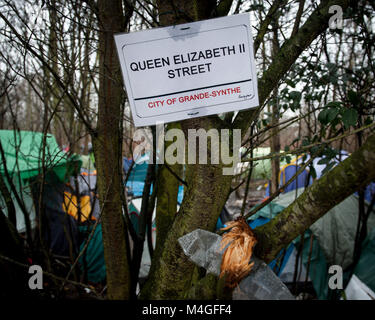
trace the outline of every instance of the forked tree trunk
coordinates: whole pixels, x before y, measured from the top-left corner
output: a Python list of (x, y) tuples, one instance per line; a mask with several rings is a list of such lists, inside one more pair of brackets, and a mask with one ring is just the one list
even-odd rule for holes
[[(186, 178), (187, 186), (184, 187), (184, 198), (180, 209), (175, 218), (170, 226), (161, 249), (155, 252), (153, 260), (149, 279), (142, 291), (142, 298), (151, 299), (182, 299), (186, 298), (190, 288), (195, 264), (191, 262), (183, 252), (178, 242), (178, 238), (198, 228), (214, 231), (219, 216), (228, 196), (231, 184), (232, 176), (223, 175), (223, 165), (218, 165), (188, 164), (186, 167)], [(204, 118), (187, 120), (182, 122), (182, 127), (187, 137), (187, 129), (197, 129), (202, 128), (207, 131), (212, 128), (220, 129), (220, 124), (212, 118)], [(208, 148), (208, 155), (210, 155), (210, 148)], [(210, 160), (208, 156), (208, 164)]]
[[(175, 179), (164, 169), (158, 183), (163, 183), (162, 188), (164, 192), (164, 197), (158, 190), (158, 205), (157, 214), (168, 213), (165, 217), (158, 216), (158, 226), (162, 226), (164, 234), (162, 241), (158, 240), (158, 247), (154, 254), (149, 280), (142, 291), (142, 297), (150, 299), (180, 299), (185, 298), (190, 286), (195, 265), (187, 259), (177, 241), (178, 238), (198, 228), (202, 228), (213, 231), (217, 220), (227, 198), (230, 186), (231, 178), (222, 175), (222, 166), (202, 165), (186, 165), (186, 180), (187, 184), (184, 188), (184, 199), (180, 209), (175, 218), (173, 217), (177, 194), (178, 183), (166, 184), (168, 177), (168, 181)], [(170, 1), (160, 0), (158, 4), (160, 22), (164, 26), (208, 18), (215, 6), (217, 1), (208, 1), (204, 3), (193, 1), (174, 1), (174, 7)], [(187, 138), (187, 129), (201, 129), (220, 128), (212, 118), (203, 118), (183, 121), (181, 125)], [(168, 199), (168, 196), (173, 196), (173, 199)], [(160, 208), (163, 204), (166, 208)]]
[[(186, 165), (187, 186), (182, 205), (168, 232), (161, 253), (154, 256), (149, 278), (142, 291), (141, 298), (156, 299), (182, 299), (188, 297), (188, 291), (191, 286), (192, 277), (195, 266), (183, 253), (177, 241), (182, 236), (198, 228), (213, 231), (217, 220), (229, 193), (232, 177), (223, 175), (222, 165), (197, 165)], [(260, 81), (260, 100), (262, 104), (282, 77), (296, 60), (300, 54), (317, 36), (327, 28), (329, 16), (328, 8), (337, 2), (326, 0), (313, 12), (301, 31), (296, 34), (294, 38), (286, 42), (270, 67)], [(181, 22), (181, 15), (190, 17), (194, 20), (208, 18), (203, 13), (211, 12), (205, 8), (198, 8), (196, 1), (173, 1), (175, 6), (171, 7), (171, 1), (158, 1), (160, 19), (163, 25), (174, 24)], [(273, 223), (273, 237), (267, 237), (259, 231), (260, 244), (257, 248), (259, 256), (269, 259), (279, 251), (273, 250), (273, 244), (277, 245), (280, 249), (291, 241), (285, 233), (292, 227), (289, 220), (282, 220), (282, 213), (280, 225)], [(206, 117), (197, 119), (185, 120), (181, 124), (185, 132), (191, 128), (208, 130), (212, 128), (220, 129), (224, 126), (217, 117)], [(240, 127), (245, 132), (253, 120), (254, 112), (243, 112), (235, 122), (236, 127)], [(337, 198), (327, 201), (328, 205), (324, 207), (325, 213), (332, 206), (340, 201), (341, 197), (337, 194)], [(301, 220), (299, 225), (308, 228), (311, 220), (298, 215)], [(315, 207), (311, 206), (304, 214), (314, 216)], [(349, 5), (349, 1), (343, 0), (338, 2), (344, 9)], [(349, 189), (354, 190), (358, 185), (354, 182)], [(283, 233), (277, 234), (277, 228), (283, 228)], [(351, 172), (355, 173), (356, 169), (354, 165)], [(332, 184), (327, 184), (327, 188), (332, 188)], [(291, 222), (296, 223), (293, 218)], [(175, 13), (178, 17), (174, 18)], [(318, 211), (323, 214), (322, 210)]]

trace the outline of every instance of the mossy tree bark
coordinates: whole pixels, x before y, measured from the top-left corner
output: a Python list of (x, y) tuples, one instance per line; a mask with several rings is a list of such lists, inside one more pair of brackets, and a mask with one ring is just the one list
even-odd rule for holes
[[(272, 112), (271, 123), (274, 127), (271, 131), (271, 135), (272, 135), (270, 143), (271, 149), (271, 153), (276, 154), (280, 152), (280, 134), (278, 133), (279, 111), (278, 90), (278, 86), (276, 86), (273, 91), (273, 95), (271, 104)], [(280, 157), (276, 157), (271, 160), (271, 174), (272, 172), (270, 187), (270, 195), (277, 190), (279, 186)], [(271, 23), (273, 31), (272, 46), (272, 57), (276, 56), (279, 49), (278, 29), (278, 16), (275, 16)]]
[(99, 35), (100, 75), (100, 81), (97, 134), (93, 140), (94, 150), (98, 175), (98, 187), (102, 212), (102, 222), (104, 253), (106, 265), (108, 299), (128, 299), (130, 295), (130, 277), (128, 257), (128, 240), (126, 236), (126, 228), (122, 213), (121, 193), (123, 189), (122, 182), (122, 153), (121, 108), (124, 96), (122, 86), (121, 74), (115, 47), (113, 34), (124, 30), (124, 20), (121, 0), (103, 0), (98, 2), (100, 31)]
[[(166, 236), (172, 224), (174, 219), (177, 212), (177, 201), (178, 195), (179, 181), (174, 174), (182, 178), (182, 165), (178, 164), (174, 164), (168, 168), (165, 165), (161, 166), (157, 175), (158, 184), (157, 189), (156, 223), (156, 243), (155, 250), (156, 254), (160, 251), (163, 245)], [(171, 169), (173, 172), (172, 174)]]
[[(216, 165), (190, 164), (186, 166), (186, 181), (187, 185), (184, 190), (184, 198), (179, 211), (176, 215), (162, 245), (161, 251), (155, 252), (149, 279), (142, 291), (142, 298), (153, 299), (183, 299), (188, 297), (188, 293), (191, 286), (192, 276), (196, 266), (186, 257), (177, 241), (180, 237), (198, 228), (214, 231), (218, 218), (227, 198), (231, 184), (232, 176), (223, 176), (223, 165), (220, 164)], [(202, 128), (207, 131), (212, 128), (220, 129), (223, 124), (213, 117), (207, 117), (205, 118), (188, 120), (181, 123), (182, 127), (185, 132), (189, 129), (195, 128), (197, 129)], [(210, 148), (208, 148), (208, 154), (210, 154)]]

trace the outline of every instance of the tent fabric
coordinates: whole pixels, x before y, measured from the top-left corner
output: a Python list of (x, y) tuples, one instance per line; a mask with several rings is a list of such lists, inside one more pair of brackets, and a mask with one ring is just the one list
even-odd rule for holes
[[(65, 183), (54, 183), (52, 184), (47, 182), (44, 187), (43, 200), (43, 204), (45, 209), (45, 213), (43, 216), (44, 236), (44, 240), (51, 250), (53, 254), (68, 257), (78, 254), (79, 245), (77, 224), (74, 218), (63, 210), (64, 197), (64, 193), (67, 189)], [(39, 192), (39, 186), (34, 185), (33, 191), (37, 195)], [(37, 216), (39, 216), (39, 208), (36, 208)]]
[[(14, 186), (17, 191), (17, 194), (21, 197), (23, 204), (25, 207), (29, 217), (32, 230), (35, 227), (36, 223), (35, 219), (36, 217), (35, 213), (34, 206), (31, 189), (29, 184), (24, 181), (19, 179), (14, 175), (12, 182)], [(18, 233), (22, 233), (26, 232), (26, 227), (25, 218), (20, 206), (16, 199), (16, 197), (12, 191), (11, 196), (16, 212), (16, 221), (17, 225), (16, 225)], [(0, 207), (7, 216), (7, 207), (5, 201), (0, 192)], [(11, 190), (10, 186), (6, 178), (5, 180), (4, 178), (6, 187)]]
[[(149, 160), (149, 156), (150, 155), (146, 154), (136, 160), (138, 161), (134, 164), (132, 170), (128, 179), (128, 181), (145, 181), (147, 173), (148, 164)], [(129, 167), (130, 169), (130, 164)]]
[[(255, 214), (249, 218), (248, 223), (251, 228), (254, 229), (263, 225), (267, 223), (279, 214), (285, 207), (278, 205), (277, 203), (271, 202), (266, 206), (261, 209)], [(269, 263), (269, 267), (279, 276), (281, 275), (289, 259), (294, 248), (292, 243), (283, 249), (279, 252), (276, 258)]]
[(354, 274), (356, 274), (358, 278), (368, 286), (371, 290), (375, 292), (375, 229), (372, 230), (368, 235), (364, 241), (362, 245), (362, 250), (360, 259), (354, 270)]
[[(327, 263), (332, 264), (340, 264), (345, 270), (352, 262), (355, 235), (357, 226), (359, 204), (358, 203), (358, 197), (353, 194), (334, 207), (322, 217), (309, 227), (319, 242), (322, 249), (327, 259)], [(300, 188), (293, 191), (279, 196), (272, 202), (283, 208), (287, 207), (290, 204), (303, 193), (304, 188)], [(370, 214), (367, 226), (369, 233), (375, 226), (375, 211), (373, 208), (373, 212)], [(365, 206), (367, 211), (368, 203)]]
[[(92, 229), (93, 225), (99, 217), (100, 213), (99, 201), (91, 190), (95, 189), (94, 185), (96, 181), (94, 176), (84, 175), (85, 171), (83, 169), (81, 173), (75, 180), (72, 176), (69, 183), (63, 183), (59, 181), (57, 177), (47, 182), (44, 187), (43, 202), (45, 210), (44, 219), (44, 238), (52, 253), (59, 256), (71, 257), (75, 258), (83, 248), (87, 240), (88, 234)], [(101, 282), (105, 277), (105, 264), (103, 250), (101, 227), (101, 223), (99, 222), (84, 256), (80, 258), (80, 268), (84, 271), (84, 262), (86, 267), (88, 280), (92, 282)], [(82, 215), (79, 223), (77, 219), (77, 197), (81, 207), (82, 214), (91, 214), (92, 219), (83, 219)], [(36, 184), (33, 191), (37, 193), (40, 189)], [(71, 197), (74, 197), (75, 201), (71, 201), (67, 194)], [(81, 186), (76, 189), (77, 185)]]
[(373, 182), (369, 184), (365, 190), (364, 196), (366, 201), (369, 201), (367, 202), (371, 203), (372, 199), (375, 195), (375, 182)]
[(292, 242), (290, 245), (280, 251), (274, 260), (269, 263), (269, 267), (274, 271), (277, 276), (281, 276), (282, 275), (286, 265), (288, 262), (294, 249), (294, 246)]
[[(148, 166), (149, 157), (147, 154), (138, 159), (137, 161), (133, 166), (129, 176), (126, 185), (126, 189), (127, 187), (129, 193), (135, 197), (141, 196), (143, 193), (144, 186), (147, 174), (147, 170)], [(130, 167), (131, 163), (128, 159), (124, 158), (123, 161), (123, 165), (124, 173), (127, 174)]]
[[(325, 157), (316, 157), (315, 159), (314, 157), (312, 164), (315, 170), (316, 176), (318, 179), (323, 175), (323, 171), (326, 167), (326, 164), (319, 164), (319, 162)], [(329, 161), (335, 163), (334, 167), (349, 156), (348, 152), (344, 150), (339, 150), (337, 156)], [(297, 164), (300, 165), (307, 162), (310, 158), (310, 154), (306, 154), (302, 157), (301, 155), (296, 161)]]
[[(46, 176), (43, 195), (43, 206), (45, 210), (42, 221), (44, 240), (54, 255), (69, 257), (76, 257), (87, 241), (81, 237), (92, 227), (92, 222), (80, 219), (87, 225), (79, 225), (76, 219), (78, 210), (76, 203), (80, 203), (82, 213), (90, 214), (92, 208), (92, 217), (98, 220), (100, 211), (99, 202), (94, 192), (96, 187), (96, 173), (90, 170), (91, 159), (84, 159), (88, 161), (88, 170), (84, 170), (75, 178), (71, 176), (79, 171), (82, 160), (79, 156), (70, 157), (60, 149), (53, 135), (47, 134), (45, 149), (43, 150), (43, 133), (23, 131), (0, 130), (0, 141), (5, 153), (7, 171), (24, 201), (29, 212), (32, 224), (38, 214), (39, 208), (34, 208), (32, 197), (38, 197), (40, 190), (40, 183), (30, 183), (30, 181), (37, 182), (36, 178), (42, 171), (42, 153), (45, 152), (45, 162)], [(80, 258), (81, 268), (85, 262), (87, 268), (89, 281), (98, 282), (105, 279), (105, 266), (100, 222), (88, 246), (85, 256)], [(14, 200), (17, 216), (17, 230), (23, 233), (25, 228), (23, 215), (16, 201)], [(0, 159), (0, 174), (5, 175), (5, 165)], [(3, 200), (0, 194), (0, 206), (4, 205)]]
[[(328, 260), (328, 264), (339, 264), (345, 269), (351, 264), (353, 255), (355, 235), (358, 217), (358, 197), (353, 194), (337, 205), (328, 212), (311, 226), (310, 229), (314, 234), (319, 242)], [(277, 210), (275, 204), (283, 208), (287, 207), (290, 204), (303, 193), (304, 188), (300, 188), (284, 194), (282, 194), (273, 201), (273, 207)], [(369, 233), (375, 226), (375, 209), (369, 218), (367, 227)], [(260, 215), (264, 216), (270, 209), (264, 209)]]
[[(310, 227), (311, 230), (317, 238), (323, 251), (324, 251), (328, 264), (332, 265), (336, 264), (342, 266), (344, 270), (352, 264), (353, 259), (355, 236), (357, 227), (359, 202), (357, 197), (355, 195), (351, 195), (346, 199), (332, 209)], [(367, 224), (368, 233), (375, 227), (375, 212), (372, 212), (369, 217)]]
[(125, 157), (123, 159), (123, 169), (126, 174), (129, 170), (133, 162), (133, 160), (131, 159), (129, 159)]
[[(252, 216), (250, 218), (252, 224), (253, 222), (259, 218), (268, 219), (268, 221), (267, 222), (272, 219), (286, 207), (277, 203), (276, 200), (275, 200), (270, 203), (261, 209)], [(252, 229), (259, 225), (251, 225)], [(282, 197), (280, 196), (280, 198), (284, 198)]]
[[(284, 164), (280, 163), (281, 166), (279, 174), (279, 187), (280, 187), (286, 184), (301, 168), (310, 158), (310, 155), (306, 154), (293, 158), (289, 164)], [(309, 168), (305, 168), (297, 177), (297, 178), (289, 184), (283, 191), (283, 194), (293, 190), (311, 185), (313, 181), (312, 175), (309, 172)], [(316, 177), (318, 179), (323, 175), (323, 171), (326, 167), (326, 164), (319, 164), (320, 161), (325, 158), (319, 157), (313, 159), (312, 165), (315, 171)], [(330, 160), (335, 166), (348, 157), (349, 153), (345, 150), (341, 150), (335, 158)], [(267, 184), (265, 196), (270, 196), (270, 191), (269, 184)], [(374, 194), (375, 192), (375, 185), (374, 187)]]
[[(310, 173), (309, 175), (309, 170), (305, 169), (298, 175), (297, 179), (293, 180), (283, 191), (285, 193), (299, 188), (307, 186), (312, 183), (312, 179)], [(280, 181), (280, 186), (285, 185), (301, 168), (302, 167), (296, 164), (287, 164), (282, 168), (279, 181)]]
[(92, 157), (89, 156), (91, 155), (79, 155), (80, 159), (82, 162), (81, 168), (85, 169), (86, 170), (91, 171), (95, 170), (95, 166), (93, 160), (92, 162)]
[[(295, 269), (295, 265), (297, 257), (298, 252), (296, 247), (293, 242), (291, 245), (290, 245), (292, 249), (290, 254), (288, 258), (283, 258), (285, 259), (285, 263), (284, 268), (280, 271), (278, 275), (283, 282), (286, 283), (293, 283), (294, 279)], [(303, 263), (299, 265), (298, 273), (296, 276), (296, 281), (299, 282), (304, 281), (306, 278), (306, 269)], [(312, 280), (308, 277), (309, 281), (311, 281)]]
[[(139, 219), (141, 208), (142, 199), (138, 198), (139, 199), (134, 199), (130, 201), (129, 206), (129, 211), (130, 219), (136, 232), (139, 233)], [(148, 275), (151, 265), (151, 258), (149, 252), (148, 245), (147, 241), (145, 241), (142, 255), (140, 268), (139, 275), (140, 278), (144, 278)], [(155, 221), (156, 215), (156, 208), (154, 208), (152, 219), (152, 243), (155, 248), (156, 242), (156, 219)]]
[[(318, 299), (325, 300), (329, 298), (330, 291), (328, 287), (328, 281), (329, 277), (328, 270), (328, 265), (326, 260), (326, 256), (321, 248), (321, 244), (312, 234), (311, 230), (307, 230), (304, 234), (304, 238), (301, 255), (302, 259), (302, 264), (306, 269), (309, 264), (309, 272), (308, 276), (311, 280)], [(300, 237), (294, 241), (299, 246), (301, 242)], [(310, 251), (310, 244), (312, 243), (311, 252)], [(306, 279), (299, 279), (303, 281)]]
[[(25, 206), (30, 219), (31, 227), (35, 228), (35, 220), (36, 216), (35, 211), (31, 188), (28, 180), (34, 178), (41, 173), (42, 167), (43, 142), (44, 138), (44, 133), (27, 131), (0, 130), (0, 140), (5, 156), (5, 164), (0, 157), (0, 174), (5, 177), (5, 167), (10, 178)], [(46, 180), (52, 176), (57, 177), (60, 182), (65, 181), (74, 171), (78, 170), (81, 163), (77, 157), (73, 157), (69, 158), (59, 147), (53, 135), (47, 134), (44, 151), (45, 153), (45, 160), (44, 165), (46, 172)], [(11, 192), (12, 199), (16, 209), (17, 231), (21, 233), (26, 231), (24, 214), (16, 200), (15, 195)], [(0, 206), (7, 215), (7, 209), (0, 193)], [(5, 178), (6, 187), (11, 191), (9, 183)]]
[[(312, 178), (310, 174), (308, 169), (305, 169), (285, 188), (282, 193), (287, 193), (293, 190), (310, 185), (312, 182)], [(280, 168), (279, 179), (279, 187), (284, 185), (300, 170), (302, 166), (300, 166), (294, 162), (285, 165)], [(265, 195), (270, 197), (270, 187), (268, 183), (266, 190)]]
[[(78, 225), (77, 216), (73, 215), (75, 222), (78, 227), (78, 237), (80, 245), (79, 252), (83, 249), (92, 230), (94, 221), (100, 218), (100, 211), (99, 200), (96, 193), (96, 188), (97, 178), (96, 171), (93, 171), (82, 169), (80, 174), (75, 177), (71, 177), (69, 183), (65, 184), (65, 188), (68, 188), (74, 195), (79, 195), (82, 213), (81, 222), (85, 222), (85, 225)], [(104, 281), (106, 276), (106, 269), (104, 257), (104, 251), (102, 235), (102, 228), (101, 223), (98, 223), (84, 255), (80, 258), (79, 263), (80, 268), (82, 271), (87, 270), (87, 280), (97, 283)], [(86, 218), (91, 214), (91, 222)], [(64, 201), (66, 202), (68, 198), (64, 197)], [(64, 195), (67, 194), (65, 190)], [(70, 205), (74, 207), (74, 204)]]
[[(104, 257), (104, 250), (102, 236), (102, 228), (101, 224), (98, 224), (88, 245), (85, 254), (80, 257), (79, 262), (80, 268), (82, 271), (87, 270), (87, 279), (92, 282), (98, 283), (104, 281), (106, 277), (106, 267)], [(88, 237), (92, 230), (94, 226), (80, 226), (79, 229), (82, 234), (87, 234), (86, 239)], [(81, 252), (87, 243), (87, 239), (81, 241), (80, 250)]]
[(354, 274), (350, 280), (348, 285), (345, 289), (345, 300), (375, 300), (375, 292), (374, 292), (367, 286)]
[[(42, 160), (43, 148), (43, 143), (44, 137), (43, 133), (27, 131), (0, 130), (0, 139), (5, 155), (7, 172), (12, 176), (18, 173), (21, 179), (26, 179), (34, 177), (41, 173), (43, 164)], [(47, 134), (45, 148), (44, 147), (45, 157), (44, 166), (47, 172), (53, 170), (61, 182), (63, 181), (72, 174), (73, 167), (71, 166), (73, 163), (59, 147), (53, 135)], [(0, 162), (0, 173), (5, 174), (5, 167), (1, 160)], [(79, 161), (77, 158), (73, 160)]]
[[(317, 293), (319, 299), (325, 299), (327, 296), (327, 276), (322, 278), (323, 274), (327, 274), (327, 267), (325, 258), (317, 240), (313, 239), (313, 249), (310, 258), (309, 276)], [(251, 228), (255, 228), (268, 222), (272, 219), (291, 203), (303, 192), (302, 188), (283, 194), (281, 194), (276, 199), (253, 215), (250, 219), (249, 224)], [(300, 237), (297, 237), (293, 242), (279, 252), (277, 256), (269, 265), (284, 282), (292, 282), (294, 274), (295, 252), (296, 248), (298, 248), (300, 243)], [(305, 232), (304, 240), (304, 245), (302, 249), (302, 260), (303, 264), (302, 268), (299, 272), (300, 274), (299, 281), (304, 281), (305, 279), (301, 275), (305, 276), (306, 272), (305, 266), (309, 259), (309, 252), (310, 246), (309, 242), (311, 231), (309, 230)]]
[(81, 170), (80, 174), (76, 176), (78, 177), (71, 176), (69, 180), (69, 185), (78, 190), (80, 194), (84, 194), (85, 195), (90, 194), (90, 192), (94, 192), (96, 188), (97, 178), (97, 176), (96, 171), (89, 171), (85, 169), (81, 169)]

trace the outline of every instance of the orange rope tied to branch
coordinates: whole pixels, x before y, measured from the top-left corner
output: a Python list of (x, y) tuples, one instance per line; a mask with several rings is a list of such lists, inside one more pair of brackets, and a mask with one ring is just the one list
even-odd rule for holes
[(254, 264), (249, 262), (252, 255), (254, 247), (257, 241), (253, 232), (243, 217), (239, 217), (237, 220), (228, 222), (226, 227), (221, 229), (222, 231), (231, 230), (223, 235), (221, 243), (221, 250), (225, 248), (229, 244), (222, 257), (221, 270), (220, 277), (226, 276), (225, 281), (227, 287), (232, 288), (236, 287), (241, 280), (250, 272)]

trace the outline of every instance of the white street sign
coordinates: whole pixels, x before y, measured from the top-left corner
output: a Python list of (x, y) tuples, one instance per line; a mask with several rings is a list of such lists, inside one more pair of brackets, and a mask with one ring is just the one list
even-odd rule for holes
[(239, 14), (225, 17), (125, 34), (115, 34), (115, 40), (126, 90), (131, 108), (135, 126), (154, 125), (158, 122), (171, 122), (191, 118), (251, 108), (259, 105), (257, 87), (257, 82), (253, 50), (253, 46), (249, 14)]

